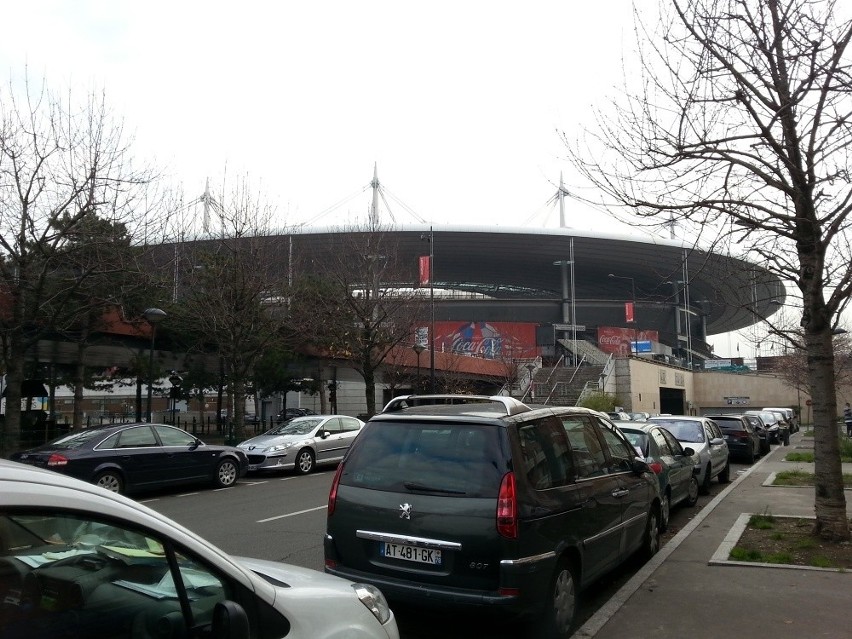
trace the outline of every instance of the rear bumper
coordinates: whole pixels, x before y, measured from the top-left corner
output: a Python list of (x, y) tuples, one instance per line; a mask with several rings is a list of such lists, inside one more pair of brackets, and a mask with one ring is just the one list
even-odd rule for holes
[(500, 561), (499, 586), (492, 590), (486, 590), (449, 586), (427, 582), (413, 581), (411, 575), (401, 578), (353, 569), (339, 563), (332, 538), (326, 534), (325, 541), (326, 573), (341, 577), (351, 581), (371, 583), (380, 589), (388, 599), (400, 603), (434, 607), (473, 608), (486, 608), (510, 615), (524, 615), (536, 612), (544, 600), (555, 565), (555, 553), (547, 553), (534, 557)]

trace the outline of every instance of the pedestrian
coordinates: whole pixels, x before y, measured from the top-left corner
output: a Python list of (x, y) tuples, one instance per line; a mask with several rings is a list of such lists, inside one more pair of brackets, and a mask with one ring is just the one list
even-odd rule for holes
[(852, 407), (850, 407), (850, 403), (846, 402), (843, 414), (847, 433), (847, 437), (852, 437)]

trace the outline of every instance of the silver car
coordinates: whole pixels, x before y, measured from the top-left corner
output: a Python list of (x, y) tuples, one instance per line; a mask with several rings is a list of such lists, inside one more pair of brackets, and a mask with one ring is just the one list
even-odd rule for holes
[(244, 441), (237, 446), (248, 455), (249, 471), (288, 469), (293, 469), (302, 474), (311, 473), (318, 464), (339, 462), (364, 425), (362, 421), (356, 418), (342, 415), (310, 415), (296, 418), (273, 428), (260, 435)]
[(88, 483), (49, 471), (0, 459), (0, 634), (6, 639), (67, 637), (96, 638), (119, 637), (149, 638), (160, 637), (247, 639), (251, 637), (399, 639), (396, 620), (381, 592), (373, 586), (334, 577), (309, 569), (271, 561), (231, 557), (185, 528), (141, 504)]
[(728, 483), (730, 479), (729, 452), (721, 430), (713, 420), (702, 417), (690, 416), (660, 416), (652, 417), (649, 421), (653, 423), (661, 424), (683, 445), (693, 449), (697, 461), (698, 477), (699, 486), (705, 495), (709, 492), (711, 479), (718, 477), (720, 483)]

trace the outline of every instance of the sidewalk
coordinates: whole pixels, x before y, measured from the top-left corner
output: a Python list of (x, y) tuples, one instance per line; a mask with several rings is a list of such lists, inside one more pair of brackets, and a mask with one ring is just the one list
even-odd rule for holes
[[(814, 488), (771, 487), (762, 485), (772, 473), (807, 466), (783, 461), (784, 456), (798, 445), (808, 446), (801, 432), (792, 436), (789, 447), (774, 447), (771, 453), (743, 473), (718, 495), (592, 617), (573, 635), (572, 639), (717, 639), (721, 637), (770, 637), (774, 639), (792, 639), (852, 636), (849, 602), (852, 594), (852, 574), (834, 571), (735, 564), (726, 563), (727, 547), (715, 557), (742, 513), (770, 513), (774, 515), (813, 516)], [(847, 491), (847, 510), (852, 514), (852, 492)]]

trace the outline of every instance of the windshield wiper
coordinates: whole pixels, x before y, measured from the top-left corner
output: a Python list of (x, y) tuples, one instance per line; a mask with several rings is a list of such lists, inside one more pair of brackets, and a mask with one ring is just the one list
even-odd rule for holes
[(415, 491), (432, 492), (436, 492), (444, 494), (463, 495), (467, 492), (456, 490), (448, 489), (431, 486), (415, 482), (404, 482), (403, 484), (406, 489)]

